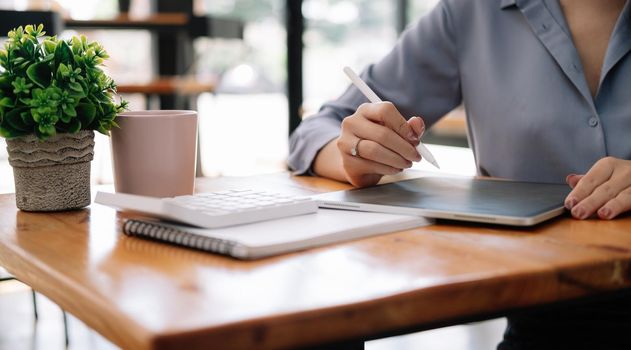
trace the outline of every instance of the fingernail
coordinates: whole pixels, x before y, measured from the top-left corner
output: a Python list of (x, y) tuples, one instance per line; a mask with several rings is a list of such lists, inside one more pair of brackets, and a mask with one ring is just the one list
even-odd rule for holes
[(586, 218), (586, 213), (584, 209), (580, 207), (577, 207), (572, 210), (572, 215), (576, 218), (582, 220)]
[(570, 174), (566, 176), (566, 183), (569, 183), (571, 177), (576, 176), (576, 174)]
[(418, 137), (413, 133), (415, 132), (410, 131), (407, 136), (407, 137), (409, 141), (414, 142), (418, 141)]
[(611, 219), (612, 213), (612, 212), (609, 208), (605, 207), (604, 207), (599, 210), (599, 216), (602, 218), (607, 219)]
[(425, 130), (425, 125), (421, 118), (417, 116), (416, 116), (412, 118), (417, 118), (422, 121), (421, 122), (420, 129), (418, 134), (416, 134), (417, 138), (420, 139), (420, 138), (423, 134)]
[(576, 204), (576, 200), (574, 198), (570, 198), (566, 200), (564, 205), (568, 210), (572, 210), (572, 209)]

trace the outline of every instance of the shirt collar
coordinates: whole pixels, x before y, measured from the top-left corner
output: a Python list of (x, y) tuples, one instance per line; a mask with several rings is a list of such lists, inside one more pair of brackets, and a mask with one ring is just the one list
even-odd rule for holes
[(501, 9), (505, 9), (512, 6), (516, 6), (516, 1), (514, 0), (501, 0), (500, 3), (500, 7)]

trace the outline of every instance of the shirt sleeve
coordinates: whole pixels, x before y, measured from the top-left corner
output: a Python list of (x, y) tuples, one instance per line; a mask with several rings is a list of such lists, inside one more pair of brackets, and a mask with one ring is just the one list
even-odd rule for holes
[[(368, 66), (361, 74), (362, 79), (384, 100), (391, 101), (405, 117), (422, 116), (428, 127), (454, 108), (459, 105), (462, 99), (457, 58), (457, 45), (454, 25), (447, 1), (441, 1), (429, 14), (421, 19), (403, 34), (392, 51), (379, 62)], [(298, 174), (310, 173), (312, 164), (319, 150), (332, 140), (339, 136), (342, 120), (353, 113), (363, 103), (368, 102), (358, 89), (351, 85), (338, 99), (325, 104), (317, 114), (304, 120), (290, 137), (289, 167)]]

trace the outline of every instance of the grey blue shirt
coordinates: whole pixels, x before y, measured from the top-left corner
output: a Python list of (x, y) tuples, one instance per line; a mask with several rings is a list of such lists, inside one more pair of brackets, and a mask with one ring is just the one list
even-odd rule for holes
[[(444, 0), (403, 34), (392, 51), (378, 63), (369, 66), (361, 75), (382, 99), (393, 102), (404, 116), (421, 115), (429, 126), (461, 103), (465, 105), (470, 145), (473, 149), (479, 174), (528, 181), (563, 182), (568, 173), (584, 173), (599, 159), (608, 155), (631, 160), (631, 5), (627, 2), (615, 26), (606, 54), (597, 95), (593, 99), (583, 73), (580, 59), (558, 0)], [(303, 121), (290, 138), (289, 166), (299, 173), (308, 172), (317, 153), (323, 146), (339, 135), (342, 119), (352, 114), (359, 105), (367, 101), (356, 88), (350, 86), (340, 98), (324, 105), (318, 114)]]

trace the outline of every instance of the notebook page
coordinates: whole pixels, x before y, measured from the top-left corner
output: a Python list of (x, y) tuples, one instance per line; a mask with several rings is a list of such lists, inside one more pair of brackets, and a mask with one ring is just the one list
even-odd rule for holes
[(414, 227), (429, 225), (431, 221), (421, 217), (413, 216), (328, 209), (321, 209), (315, 214), (309, 214), (243, 225), (214, 229), (200, 229), (187, 227), (185, 231), (209, 237), (235, 241), (252, 248), (288, 244), (293, 242), (312, 241), (320, 237), (339, 234), (339, 240), (343, 240), (345, 234), (353, 233), (374, 226), (382, 226), (382, 230), (387, 230), (389, 223), (393, 228), (403, 222), (408, 223), (412, 222)]

